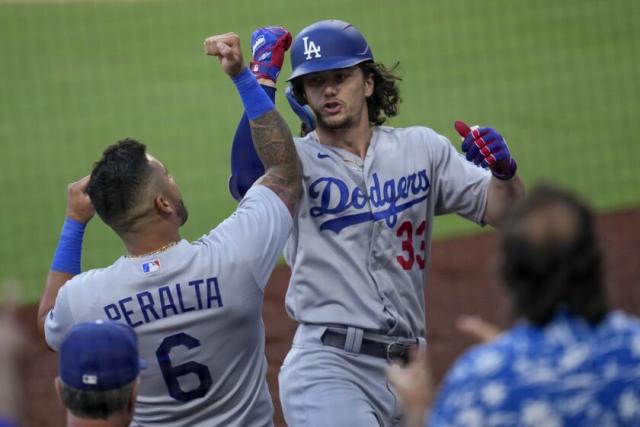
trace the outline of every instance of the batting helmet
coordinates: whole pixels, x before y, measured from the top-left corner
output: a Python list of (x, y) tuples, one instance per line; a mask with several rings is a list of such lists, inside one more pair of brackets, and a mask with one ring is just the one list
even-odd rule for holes
[(373, 61), (373, 56), (370, 48), (364, 36), (352, 25), (346, 22), (338, 20), (325, 20), (314, 23), (303, 29), (292, 42), (291, 53), (292, 73), (288, 80), (290, 81), (296, 78), (307, 74), (334, 69), (347, 68), (366, 61)]

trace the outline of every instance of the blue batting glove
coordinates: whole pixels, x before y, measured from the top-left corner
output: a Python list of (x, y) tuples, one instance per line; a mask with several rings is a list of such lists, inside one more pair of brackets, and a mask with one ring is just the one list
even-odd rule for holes
[(251, 70), (257, 78), (264, 78), (269, 79), (275, 83), (282, 67), (284, 60), (284, 55), (291, 45), (292, 37), (289, 31), (285, 28), (281, 27), (272, 26), (259, 28), (253, 32), (251, 40), (253, 57), (250, 66)]
[(455, 121), (455, 127), (458, 133), (462, 136), (463, 140), (461, 148), (465, 155), (466, 159), (484, 168), (489, 168), (495, 177), (502, 180), (507, 180), (513, 177), (517, 169), (517, 164), (511, 155), (505, 139), (495, 129), (486, 127), (475, 127), (471, 128), (465, 123), (461, 121)]

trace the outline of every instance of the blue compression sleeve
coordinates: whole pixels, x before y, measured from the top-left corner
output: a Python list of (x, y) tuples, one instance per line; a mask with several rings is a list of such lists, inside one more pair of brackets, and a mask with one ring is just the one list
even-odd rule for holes
[(82, 243), (86, 225), (67, 217), (64, 223), (54, 257), (50, 269), (54, 271), (67, 273), (75, 275), (81, 273), (81, 261)]
[[(231, 152), (231, 170), (232, 174), (229, 184), (229, 189), (232, 195), (236, 200), (240, 200), (258, 178), (264, 174), (264, 167), (257, 154), (254, 147), (251, 135), (251, 131), (248, 118), (246, 113), (244, 113), (237, 127), (234, 137)], [(261, 86), (264, 91), (274, 104), (275, 102), (276, 88), (268, 86)]]

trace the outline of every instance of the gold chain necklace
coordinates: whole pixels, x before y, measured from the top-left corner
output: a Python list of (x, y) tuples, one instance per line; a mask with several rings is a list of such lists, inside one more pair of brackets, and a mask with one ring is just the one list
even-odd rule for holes
[[(322, 144), (319, 140), (317, 133), (316, 133), (314, 138), (316, 142), (320, 145), (324, 145), (330, 149), (334, 153), (345, 163), (354, 165), (361, 170), (364, 168), (364, 160), (356, 156), (357, 160), (354, 160), (348, 157), (343, 156), (339, 151), (340, 147)], [(347, 151), (349, 150), (344, 150)]]
[(176, 245), (180, 242), (179, 241), (175, 241), (169, 243), (154, 251), (138, 255), (125, 255), (126, 258), (141, 258), (163, 252)]
[(364, 168), (364, 160), (363, 160), (356, 156), (357, 160), (354, 160), (348, 157), (342, 155), (338, 150), (332, 149), (330, 150), (342, 159), (341, 160), (345, 163), (349, 163), (356, 166), (359, 170)]
[(363, 169), (364, 165), (362, 161), (358, 161), (347, 158), (342, 156), (343, 155), (338, 154), (342, 159), (345, 163), (350, 163), (354, 165), (359, 169)]

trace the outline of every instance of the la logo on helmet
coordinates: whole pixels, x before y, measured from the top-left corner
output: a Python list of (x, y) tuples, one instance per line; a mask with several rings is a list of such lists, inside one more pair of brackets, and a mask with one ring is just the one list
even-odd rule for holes
[(312, 41), (308, 41), (308, 37), (303, 37), (304, 47), (304, 52), (303, 52), (306, 56), (306, 60), (308, 60), (312, 59), (312, 54), (314, 54), (316, 59), (317, 58), (321, 58), (321, 53), (320, 55), (321, 50), (320, 46), (316, 46), (316, 44)]

